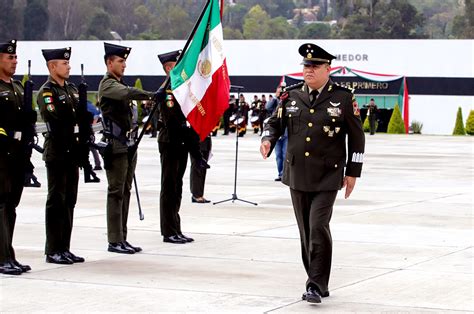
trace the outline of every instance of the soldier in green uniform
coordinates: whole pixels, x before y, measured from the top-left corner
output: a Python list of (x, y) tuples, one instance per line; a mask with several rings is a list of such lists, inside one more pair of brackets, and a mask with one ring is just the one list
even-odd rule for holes
[(70, 245), (74, 210), (77, 199), (79, 170), (78, 168), (81, 162), (78, 157), (80, 153), (80, 146), (78, 141), (79, 123), (79, 118), (77, 114), (78, 98), (78, 89), (68, 81), (70, 69), (69, 61), (71, 54), (71, 47), (57, 49), (46, 49), (42, 50), (50, 74), (47, 81), (42, 85), (38, 93), (37, 100), (41, 115), (48, 129), (45, 137), (43, 159), (46, 165), (48, 186), (48, 194), (46, 204), (46, 244), (45, 248), (46, 262), (60, 264), (70, 264), (84, 262), (84, 258), (77, 256), (70, 252)]
[(129, 210), (130, 193), (137, 160), (135, 141), (137, 130), (133, 124), (132, 100), (150, 100), (155, 94), (128, 86), (122, 80), (126, 64), (126, 60), (130, 53), (131, 48), (112, 44), (104, 43), (105, 53), (104, 60), (107, 68), (107, 72), (99, 85), (99, 103), (103, 117), (105, 139), (108, 144), (104, 158), (104, 166), (108, 180), (107, 211), (108, 252), (131, 254), (142, 251), (140, 247), (132, 246), (127, 240), (127, 222)]
[(22, 138), (22, 133), (28, 120), (22, 108), (23, 102), (23, 87), (20, 82), (12, 79), (15, 72), (17, 64), (16, 45), (16, 40), (0, 43), (0, 273), (12, 275), (19, 275), (23, 272), (31, 270), (30, 266), (20, 264), (16, 259), (14, 250), (12, 245), (12, 241), (16, 217), (16, 208), (19, 204), (23, 189), (26, 156), (25, 155), (27, 143)]
[[(338, 190), (345, 187), (345, 198), (349, 197), (361, 172), (365, 141), (358, 106), (351, 91), (335, 84), (329, 78), (331, 61), (336, 58), (315, 44), (304, 44), (298, 49), (303, 58), (303, 66), (304, 84), (281, 95), (281, 102), (265, 127), (260, 150), (263, 157), (267, 158), (279, 137), (288, 129), (288, 143), (282, 182), (289, 186), (300, 236), (303, 263), (307, 273), (306, 291), (302, 299), (312, 303), (321, 303), (321, 297), (329, 296), (328, 284), (331, 268), (332, 242), (329, 224)], [(348, 153), (346, 153), (346, 137), (347, 141)]]

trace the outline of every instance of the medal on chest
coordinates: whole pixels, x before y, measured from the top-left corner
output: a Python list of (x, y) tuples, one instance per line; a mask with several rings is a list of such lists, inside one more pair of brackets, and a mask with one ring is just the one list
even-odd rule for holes
[(166, 97), (166, 105), (169, 109), (170, 108), (174, 107), (174, 98), (172, 94), (168, 94)]
[(340, 127), (335, 127), (332, 131), (330, 126), (323, 126), (323, 130), (328, 136), (329, 137), (333, 137), (335, 133), (336, 134), (339, 133), (340, 129)]

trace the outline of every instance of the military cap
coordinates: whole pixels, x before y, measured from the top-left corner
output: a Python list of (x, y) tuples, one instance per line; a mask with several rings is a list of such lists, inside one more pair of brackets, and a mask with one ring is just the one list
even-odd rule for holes
[(315, 44), (307, 43), (300, 46), (298, 51), (302, 57), (303, 55), (303, 60), (302, 64), (309, 65), (326, 63), (331, 64), (331, 61), (337, 58)]
[(68, 60), (70, 59), (71, 51), (71, 47), (65, 47), (67, 48), (51, 49), (42, 49), (42, 53), (46, 61), (55, 60)]
[(182, 50), (177, 50), (175, 51), (169, 52), (167, 53), (159, 54), (158, 57), (160, 61), (163, 65), (167, 62), (175, 62), (177, 61), (180, 54), (181, 54)]
[(17, 41), (15, 40), (11, 40), (9, 41), (0, 43), (0, 53), (13, 54), (17, 53), (16, 52), (16, 45)]
[(107, 58), (109, 56), (117, 56), (122, 58), (126, 60), (129, 55), (132, 48), (128, 47), (107, 43), (104, 42), (105, 56), (103, 57)]

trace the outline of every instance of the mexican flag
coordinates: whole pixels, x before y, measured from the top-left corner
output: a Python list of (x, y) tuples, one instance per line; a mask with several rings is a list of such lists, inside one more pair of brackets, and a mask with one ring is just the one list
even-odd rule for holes
[(225, 54), (223, 48), (223, 34), (218, 0), (210, 0), (190, 45), (179, 62), (170, 73), (171, 87), (175, 98), (180, 105), (183, 112), (190, 124), (199, 135), (201, 140), (205, 139), (216, 125), (223, 113), (228, 107), (230, 82), (227, 71)]

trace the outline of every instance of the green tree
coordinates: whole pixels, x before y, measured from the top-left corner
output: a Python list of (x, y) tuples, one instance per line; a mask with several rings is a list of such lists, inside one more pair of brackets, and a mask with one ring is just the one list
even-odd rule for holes
[(24, 10), (23, 27), (24, 27), (23, 34), (23, 38), (26, 40), (44, 40), (46, 32), (48, 27), (49, 19), (49, 14), (47, 8), (47, 0), (27, 0), (26, 6)]
[(453, 135), (466, 135), (466, 131), (464, 127), (463, 120), (462, 111), (461, 107), (459, 107), (457, 112), (455, 126), (454, 125)]
[(155, 20), (152, 26), (153, 33), (157, 33), (161, 34), (161, 39), (186, 39), (188, 35), (194, 24), (194, 21), (191, 20), (189, 14), (185, 11), (178, 5), (167, 5), (165, 6), (160, 6), (164, 9), (160, 14), (160, 18)]
[(14, 5), (15, 5), (14, 0), (0, 0), (0, 40), (8, 40), (12, 38), (18, 38), (19, 36), (18, 30), (19, 26), (18, 19), (18, 13)]
[(264, 38), (273, 39), (292, 39), (297, 37), (298, 31), (294, 26), (290, 25), (284, 17), (279, 17), (268, 20), (266, 24)]
[(248, 13), (248, 10), (244, 5), (240, 4), (236, 4), (232, 6), (226, 6), (224, 11), (223, 20), (223, 25), (232, 29), (238, 29), (241, 31), (243, 30), (242, 27), (244, 20), (245, 15)]
[(470, 110), (470, 113), (466, 122), (466, 127), (465, 129), (467, 134), (472, 135), (474, 135), (474, 110)]
[(299, 37), (299, 38), (304, 39), (327, 39), (331, 38), (331, 27), (327, 24), (317, 23), (313, 23), (311, 24), (306, 25), (300, 30)]
[(98, 10), (92, 17), (87, 27), (86, 36), (90, 39), (95, 39), (104, 40), (111, 39), (110, 30), (111, 22), (111, 18), (109, 14), (102, 10)]
[(257, 6), (252, 7), (244, 19), (243, 30), (243, 34), (245, 39), (264, 39), (266, 34), (269, 20), (269, 15), (264, 11), (260, 5), (255, 5)]
[(387, 133), (390, 134), (405, 134), (406, 132), (405, 127), (398, 104), (396, 104), (392, 113), (388, 126)]
[(224, 39), (235, 39), (240, 40), (238, 39), (243, 39), (243, 35), (241, 31), (239, 29), (235, 29), (228, 27), (224, 27), (223, 29), (223, 33)]

